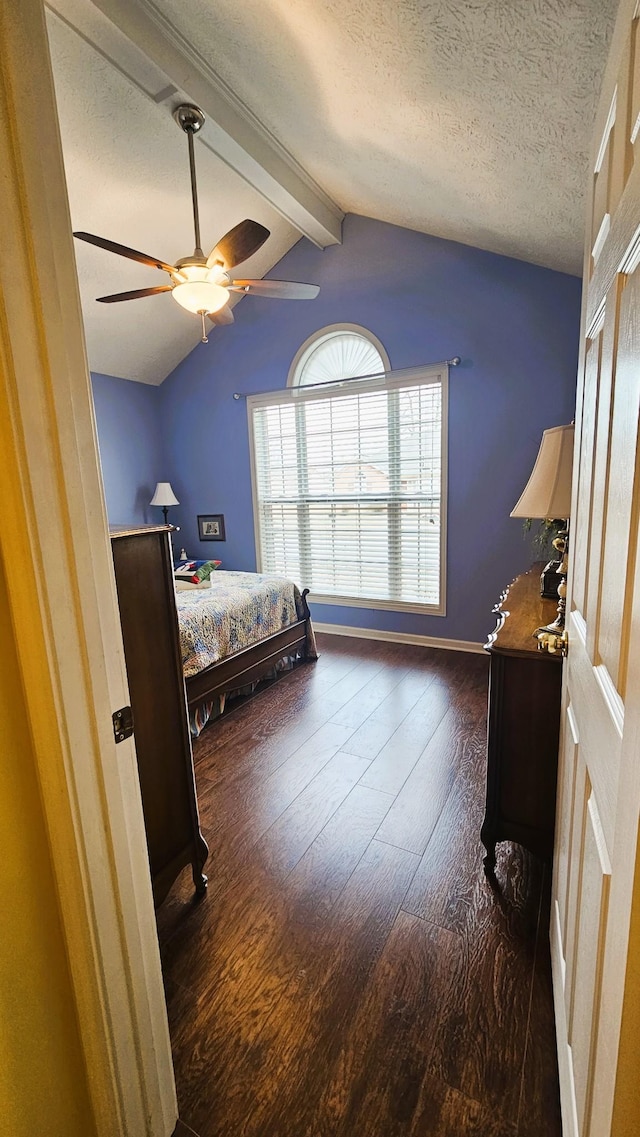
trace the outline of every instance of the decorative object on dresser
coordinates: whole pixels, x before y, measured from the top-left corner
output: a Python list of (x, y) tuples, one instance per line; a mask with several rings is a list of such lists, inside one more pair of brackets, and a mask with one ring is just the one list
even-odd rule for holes
[[(553, 654), (557, 651), (566, 652), (566, 639), (564, 635), (568, 542), (568, 520), (570, 515), (574, 437), (574, 424), (547, 429), (544, 433), (532, 473), (522, 494), (509, 516), (531, 518), (561, 518), (566, 520), (565, 528), (552, 543), (561, 556), (561, 560), (554, 565), (558, 580), (557, 594), (558, 600), (557, 614), (555, 620), (535, 631), (540, 648)], [(541, 594), (545, 594), (548, 577), (553, 568), (552, 561), (541, 572)]]
[(164, 518), (164, 524), (168, 525), (168, 507), (180, 504), (169, 482), (158, 482), (154, 494), (150, 502), (150, 505), (162, 507)]
[(207, 879), (202, 870), (209, 852), (200, 830), (179, 638), (170, 540), (171, 527), (161, 526), (141, 529), (111, 529), (111, 541), (125, 653), (145, 825), (155, 904), (159, 906), (181, 869), (191, 863), (197, 895), (205, 894)]
[(496, 863), (495, 848), (497, 841), (510, 840), (519, 843), (537, 856), (550, 860), (553, 852), (562, 672), (562, 657), (538, 651), (531, 629), (547, 622), (553, 615), (554, 601), (542, 599), (539, 592), (540, 564), (518, 577), (504, 593), (495, 608), (497, 624), (485, 647), (490, 656), (490, 684), (489, 689), (486, 810), (480, 838), (487, 851), (484, 861), (485, 872), (492, 877)]

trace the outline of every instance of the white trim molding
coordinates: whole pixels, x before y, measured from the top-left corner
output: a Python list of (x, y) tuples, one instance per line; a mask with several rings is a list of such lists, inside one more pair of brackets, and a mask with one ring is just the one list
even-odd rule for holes
[(387, 642), (412, 645), (484, 655), (484, 646), (478, 642), (450, 639), (414, 634), (375, 630), (375, 629), (320, 622), (313, 620), (314, 631), (322, 633)]

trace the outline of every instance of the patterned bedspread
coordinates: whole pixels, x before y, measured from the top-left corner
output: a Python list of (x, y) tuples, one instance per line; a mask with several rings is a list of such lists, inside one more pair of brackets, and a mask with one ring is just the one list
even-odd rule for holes
[(212, 574), (212, 588), (208, 589), (178, 592), (176, 596), (177, 603), (184, 674), (186, 678), (193, 676), (208, 666), (280, 630), (303, 616), (302, 604), (300, 591), (294, 583), (281, 576), (243, 572), (217, 571)]

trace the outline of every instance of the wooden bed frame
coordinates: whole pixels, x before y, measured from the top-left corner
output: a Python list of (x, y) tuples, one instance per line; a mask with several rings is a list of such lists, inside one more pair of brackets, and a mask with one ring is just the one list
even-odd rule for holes
[(216, 697), (266, 678), (278, 660), (306, 646), (310, 625), (311, 617), (306, 598), (310, 589), (305, 589), (301, 594), (304, 616), (280, 631), (228, 657), (209, 666), (195, 675), (185, 679), (189, 711)]

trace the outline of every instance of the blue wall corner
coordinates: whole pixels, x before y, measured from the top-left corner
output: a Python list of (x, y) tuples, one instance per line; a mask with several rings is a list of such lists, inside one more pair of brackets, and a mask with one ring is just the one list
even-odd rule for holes
[(160, 423), (160, 388), (103, 374), (91, 373), (103, 479), (109, 522), (115, 525), (133, 525), (152, 524), (163, 520), (161, 511), (149, 505), (157, 481), (167, 479), (163, 456), (163, 447)]

